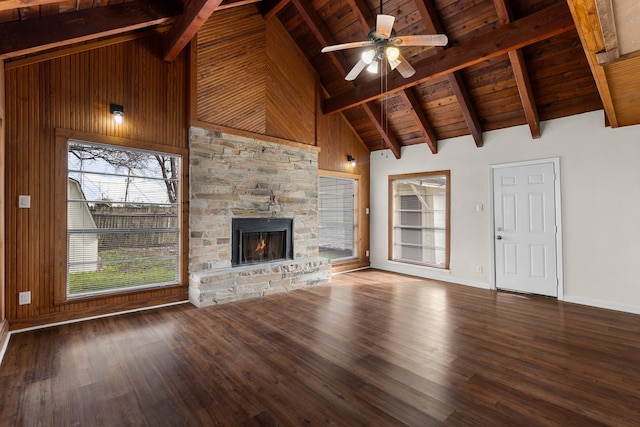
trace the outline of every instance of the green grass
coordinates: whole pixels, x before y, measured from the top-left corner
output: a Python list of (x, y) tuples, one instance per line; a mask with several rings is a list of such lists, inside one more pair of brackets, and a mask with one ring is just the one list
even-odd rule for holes
[[(69, 295), (76, 295), (118, 289), (123, 289), (151, 284), (172, 282), (176, 281), (176, 268), (173, 260), (165, 260), (143, 259), (146, 257), (161, 256), (167, 253), (156, 250), (134, 250), (121, 248), (107, 251), (100, 251), (99, 256), (101, 263), (98, 271), (73, 273), (69, 274), (68, 284), (69, 288)], [(130, 258), (139, 258), (134, 260)]]

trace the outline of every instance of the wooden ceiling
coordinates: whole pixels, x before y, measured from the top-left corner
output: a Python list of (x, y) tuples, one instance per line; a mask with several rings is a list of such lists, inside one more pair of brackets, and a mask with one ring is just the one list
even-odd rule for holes
[(439, 140), (470, 134), (476, 146), (483, 147), (483, 132), (518, 125), (528, 125), (532, 139), (541, 137), (542, 121), (604, 108), (608, 124), (620, 126), (640, 123), (639, 80), (632, 71), (640, 55), (617, 48), (633, 36), (616, 37), (615, 28), (625, 14), (619, 11), (631, 0), (619, 0), (618, 10), (612, 10), (610, 0), (384, 0), (383, 12), (396, 17), (394, 28), (398, 35), (445, 33), (450, 43), (444, 48), (403, 47), (401, 52), (418, 72), (407, 80), (395, 71), (376, 75), (364, 71), (351, 83), (343, 79), (359, 58), (359, 48), (324, 54), (319, 52), (325, 45), (365, 40), (381, 8), (378, 0), (280, 0), (264, 1), (176, 0), (0, 0), (0, 58), (9, 59), (149, 27), (163, 28), (164, 59), (171, 61), (183, 49), (210, 15), (226, 8), (256, 4), (266, 19), (279, 19), (316, 70), (326, 92), (325, 113), (342, 113), (370, 150), (390, 149), (399, 158), (402, 146), (427, 143), (433, 153), (437, 153)]

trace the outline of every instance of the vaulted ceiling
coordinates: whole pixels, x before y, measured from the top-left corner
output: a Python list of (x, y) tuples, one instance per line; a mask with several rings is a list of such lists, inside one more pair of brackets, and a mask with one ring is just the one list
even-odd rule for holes
[(325, 53), (319, 52), (327, 45), (365, 40), (381, 9), (378, 0), (286, 0), (256, 1), (187, 0), (183, 3), (158, 0), (0, 0), (0, 58), (9, 59), (149, 27), (160, 27), (165, 59), (171, 61), (187, 44), (210, 15), (226, 8), (255, 4), (267, 19), (279, 19), (317, 72), (326, 95), (323, 107), (326, 113), (343, 114), (371, 151), (389, 148), (399, 158), (402, 145), (427, 144), (433, 153), (437, 153), (440, 140), (469, 134), (476, 146), (482, 147), (484, 131), (527, 124), (531, 139), (539, 138), (544, 130), (540, 122), (604, 108), (603, 125), (622, 126), (640, 123), (640, 84), (634, 72), (640, 60), (633, 44), (635, 26), (627, 25), (624, 10), (636, 7), (631, 0), (384, 0), (382, 13), (395, 16), (394, 28), (398, 36), (445, 33), (449, 41), (446, 47), (401, 47), (401, 53), (417, 72), (406, 79), (396, 71), (374, 74), (364, 71), (352, 82), (343, 78), (360, 59), (361, 48)]

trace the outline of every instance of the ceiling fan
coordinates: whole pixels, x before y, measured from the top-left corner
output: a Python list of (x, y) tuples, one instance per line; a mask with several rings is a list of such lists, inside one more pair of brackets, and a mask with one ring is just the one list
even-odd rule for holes
[(378, 73), (379, 64), (386, 59), (392, 70), (396, 69), (405, 78), (411, 77), (416, 71), (400, 53), (398, 47), (407, 46), (444, 46), (449, 42), (445, 34), (396, 36), (393, 26), (396, 17), (382, 14), (382, 0), (380, 0), (380, 14), (377, 15), (376, 26), (368, 32), (368, 40), (327, 46), (320, 51), (324, 53), (353, 48), (366, 47), (363, 51), (360, 59), (346, 76), (345, 80), (351, 81), (355, 79), (365, 67), (372, 73)]

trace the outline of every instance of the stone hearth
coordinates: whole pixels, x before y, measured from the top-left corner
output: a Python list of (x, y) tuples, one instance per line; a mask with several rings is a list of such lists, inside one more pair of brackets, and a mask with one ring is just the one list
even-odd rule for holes
[[(217, 131), (190, 127), (190, 197), (189, 300), (199, 307), (257, 297), (327, 282), (332, 270), (327, 260), (318, 256), (318, 153), (316, 148), (299, 144), (282, 144), (233, 135)], [(232, 218), (293, 218), (293, 259), (260, 264), (232, 267), (231, 235), (232, 231)]]

